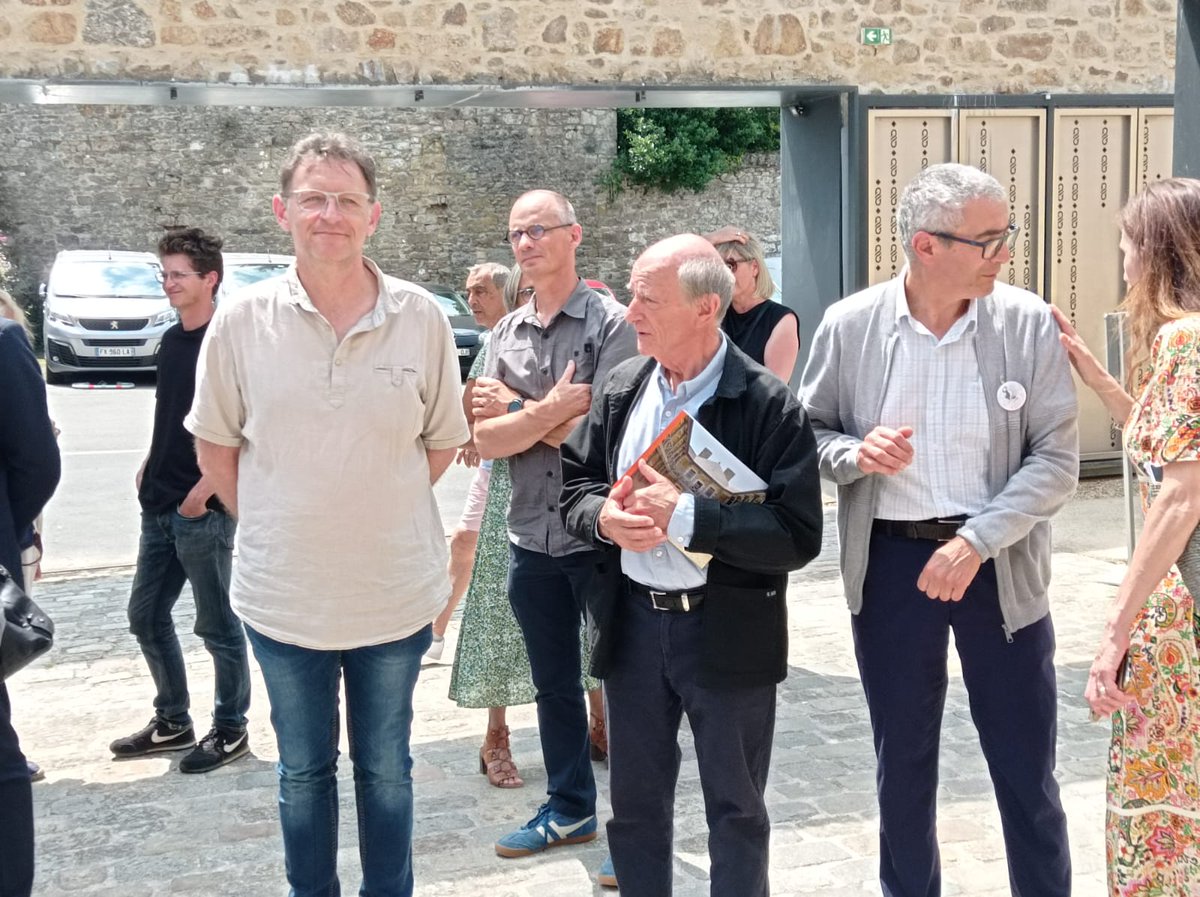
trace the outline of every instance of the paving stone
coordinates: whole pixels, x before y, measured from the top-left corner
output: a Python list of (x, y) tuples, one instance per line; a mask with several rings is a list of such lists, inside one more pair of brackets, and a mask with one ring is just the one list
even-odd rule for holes
[[(250, 713), (251, 756), (202, 777), (178, 774), (179, 753), (122, 762), (111, 760), (107, 744), (143, 726), (152, 714), (150, 680), (125, 618), (131, 570), (45, 581), (38, 592), (57, 622), (58, 644), (49, 657), (10, 682), (16, 725), (27, 753), (46, 767), (47, 781), (35, 785), (39, 897), (136, 897), (168, 893), (276, 897), (285, 892), (276, 800), (276, 750), (261, 678), (253, 660), (254, 700)], [(791, 578), (789, 677), (781, 686), (768, 803), (773, 819), (772, 892), (779, 897), (875, 895), (878, 842), (871, 735), (833, 553)], [(607, 850), (605, 839), (515, 862), (494, 856), (493, 841), (532, 816), (545, 794), (534, 708), (512, 708), (509, 713), (515, 759), (528, 785), (515, 791), (490, 788), (476, 765), (487, 714), (458, 708), (446, 699), (451, 666), (445, 663), (425, 670), (418, 684), (413, 735), (416, 822), (414, 848), (417, 897), (566, 897), (599, 894), (592, 878)], [(1060, 778), (1068, 814), (1077, 894), (1104, 892), (1103, 798), (1108, 725), (1088, 723), (1081, 691), (1119, 568), (1105, 550), (1055, 555), (1052, 597), (1058, 636)], [(943, 731), (939, 816), (946, 897), (1008, 894), (1002, 835), (987, 770), (972, 723), (957, 661), (953, 663)], [(707, 834), (691, 735), (685, 725), (677, 802), (675, 897), (704, 897), (708, 892)], [(341, 819), (340, 864), (343, 892), (356, 891), (359, 876), (351, 768), (344, 739), (338, 775)], [(210, 658), (191, 632), (190, 596), (185, 592), (176, 613), (198, 720), (204, 720), (213, 683)], [(596, 765), (601, 818), (608, 819), (607, 769)], [(835, 542), (830, 508), (826, 540), (832, 553)]]

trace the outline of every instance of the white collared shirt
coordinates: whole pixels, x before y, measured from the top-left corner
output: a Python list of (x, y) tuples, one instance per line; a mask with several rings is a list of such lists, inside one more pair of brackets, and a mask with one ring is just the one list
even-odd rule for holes
[[(661, 365), (657, 365), (645, 380), (629, 414), (618, 452), (618, 471), (622, 476), (645, 451), (681, 410), (695, 417), (705, 402), (715, 394), (722, 373), (727, 352), (728, 339), (723, 333), (719, 349), (706, 367), (695, 377), (680, 384), (677, 390), (672, 390)], [(708, 576), (679, 551), (664, 542), (645, 552), (621, 551), (622, 572), (631, 579), (651, 588), (669, 590), (693, 588), (706, 583)], [(667, 538), (682, 548), (690, 544), (694, 529), (694, 496), (684, 492), (680, 497), (668, 528)]]
[(940, 340), (912, 316), (903, 290), (897, 302), (897, 340), (879, 423), (890, 428), (912, 425), (913, 463), (894, 476), (881, 476), (875, 517), (883, 519), (918, 520), (979, 513), (990, 498), (987, 482), (990, 447), (990, 436), (985, 395), (975, 349), (978, 309), (975, 300)]

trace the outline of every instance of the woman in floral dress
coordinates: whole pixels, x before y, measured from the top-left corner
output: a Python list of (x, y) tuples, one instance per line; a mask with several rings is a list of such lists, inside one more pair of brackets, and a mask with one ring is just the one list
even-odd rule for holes
[[(1128, 292), (1125, 302), (1132, 348), (1128, 363), (1130, 392), (1105, 372), (1057, 308), (1063, 343), (1084, 383), (1098, 393), (1115, 420), (1124, 422), (1124, 447), (1140, 477), (1162, 484), (1152, 502), (1143, 487), (1145, 527), (1106, 621), (1100, 647), (1090, 671), (1085, 697), (1096, 714), (1112, 714), (1112, 738), (1108, 761), (1106, 837), (1109, 893), (1115, 897), (1183, 897), (1200, 894), (1200, 629), (1194, 601), (1174, 565), (1200, 520), (1200, 291), (1200, 180), (1174, 179), (1149, 183), (1123, 211), (1121, 244)], [(1118, 667), (1128, 651), (1128, 673), (1118, 682)]]
[[(509, 562), (507, 512), (512, 488), (506, 459), (499, 458), (489, 462), (492, 466), (470, 583), (465, 599), (448, 695), (462, 708), (488, 708), (487, 732), (480, 753), (480, 770), (496, 788), (518, 788), (524, 783), (512, 758), (506, 708), (534, 702), (536, 694), (523, 637), (508, 600), (507, 582)], [(532, 288), (522, 281), (520, 266), (514, 265), (504, 291), (505, 303), (509, 311), (523, 304), (532, 296)], [(594, 745), (597, 723), (603, 732), (604, 719), (598, 681), (584, 676), (584, 688), (588, 690)], [(489, 346), (486, 342), (473, 364), (468, 380), (482, 375)]]

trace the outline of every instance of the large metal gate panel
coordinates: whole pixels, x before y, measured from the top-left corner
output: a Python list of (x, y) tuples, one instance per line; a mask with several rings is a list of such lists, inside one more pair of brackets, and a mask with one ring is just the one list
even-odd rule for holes
[(869, 231), (868, 250), (868, 281), (872, 285), (895, 277), (905, 265), (905, 259), (896, 224), (896, 209), (902, 189), (915, 175), (928, 166), (954, 160), (954, 131), (955, 123), (953, 110), (921, 109), (870, 110), (868, 115), (867, 152), (868, 162), (867, 219)]
[[(1136, 167), (1135, 137), (1138, 113), (1136, 109), (1086, 109), (1056, 110), (1054, 117), (1054, 140), (1050, 175), (1052, 180), (1049, 252), (1051, 300), (1068, 316), (1088, 345), (1099, 353), (1106, 344), (1104, 315), (1114, 309), (1123, 297), (1122, 263), (1118, 246), (1120, 237), (1119, 212), (1130, 194)], [(1080, 448), (1082, 460), (1099, 460), (1119, 455), (1120, 433), (1097, 396), (1077, 382), (1080, 407)]]
[(1174, 110), (1170, 108), (1150, 107), (1138, 109), (1137, 149), (1135, 181), (1138, 190), (1147, 181), (1172, 177)]
[(1000, 273), (1001, 280), (1039, 294), (1043, 292), (1042, 261), (1046, 155), (1046, 111), (1042, 109), (964, 109), (959, 112), (958, 129), (958, 161), (975, 167), (994, 176), (1007, 191), (1011, 223), (1020, 225), (1021, 233), (1011, 261)]

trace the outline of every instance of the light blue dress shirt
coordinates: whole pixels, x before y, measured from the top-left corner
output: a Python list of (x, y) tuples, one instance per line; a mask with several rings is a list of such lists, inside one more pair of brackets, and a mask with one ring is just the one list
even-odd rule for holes
[[(617, 468), (622, 474), (629, 469), (681, 410), (695, 417), (704, 403), (715, 394), (724, 366), (728, 339), (722, 334), (720, 347), (711, 361), (696, 377), (680, 384), (678, 390), (672, 391), (660, 364), (646, 379), (631, 409), (619, 451)], [(698, 587), (706, 583), (706, 573), (697, 567), (683, 554), (664, 542), (645, 552), (621, 551), (622, 572), (631, 579), (653, 589), (671, 591)], [(668, 538), (678, 546), (687, 547), (693, 535), (695, 505), (693, 495), (682, 493), (668, 527)]]

